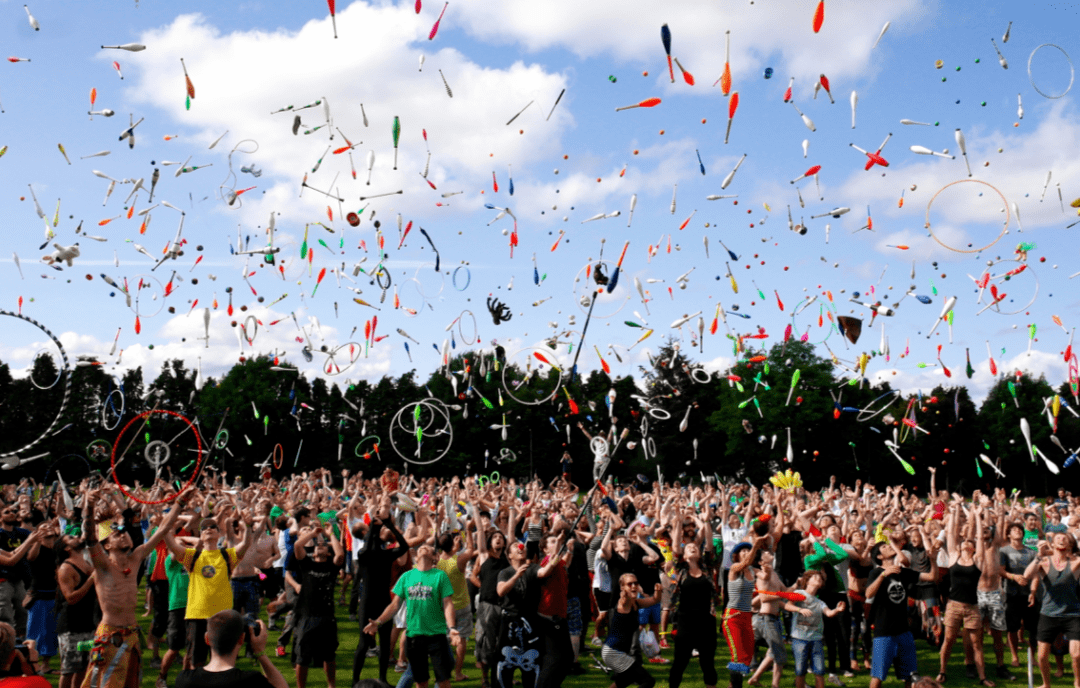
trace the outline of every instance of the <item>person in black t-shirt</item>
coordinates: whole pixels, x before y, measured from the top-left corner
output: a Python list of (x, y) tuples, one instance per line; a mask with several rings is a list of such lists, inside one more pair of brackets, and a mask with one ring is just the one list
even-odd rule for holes
[[(328, 524), (323, 528), (306, 527), (301, 530), (294, 546), (292, 568), (293, 576), (299, 578), (301, 587), (296, 604), (297, 621), (293, 655), (296, 676), (297, 688), (305, 688), (309, 666), (323, 665), (329, 688), (336, 687), (336, 672), (335, 653), (339, 644), (334, 605), (334, 592), (337, 575), (344, 563), (344, 551), (333, 529), (333, 524)], [(308, 557), (305, 547), (315, 540), (313, 555)]]
[(478, 577), (480, 582), (477, 608), (476, 631), (476, 660), (482, 664), (482, 683), (490, 685), (489, 675), (499, 658), (499, 638), (501, 619), (500, 598), (497, 591), (499, 574), (510, 565), (505, 552), (507, 547), (505, 536), (498, 530), (488, 533), (478, 533), (477, 538), (481, 545)]
[[(265, 653), (268, 636), (265, 626), (261, 620), (252, 628), (246, 627), (241, 615), (232, 609), (216, 613), (208, 621), (205, 637), (210, 649), (211, 660), (204, 668), (183, 670), (176, 679), (175, 688), (288, 688), (287, 682)], [(237, 670), (236, 663), (239, 651), (250, 637), (251, 649), (264, 674)]]
[(908, 622), (908, 598), (911, 590), (919, 581), (935, 581), (937, 576), (936, 551), (930, 550), (931, 571), (920, 573), (897, 564), (898, 550), (891, 541), (875, 544), (870, 557), (879, 565), (870, 572), (866, 592), (866, 602), (870, 607), (867, 617), (874, 630), (872, 670), (870, 688), (879, 688), (886, 677), (889, 667), (895, 663), (897, 676), (910, 688), (913, 674), (917, 673), (917, 660), (915, 644)]
[(536, 615), (540, 600), (540, 582), (537, 576), (538, 568), (535, 558), (530, 560), (525, 545), (518, 543), (509, 546), (508, 557), (510, 565), (498, 573), (496, 589), (501, 599), (502, 612), (500, 638), (499, 660), (496, 666), (496, 675), (500, 686), (506, 687), (514, 685), (513, 676), (515, 670), (520, 670), (522, 688), (533, 688), (539, 675), (539, 661), (542, 642), (537, 630)]
[[(27, 613), (21, 604), (27, 592), (25, 586), (31, 575), (28, 563), (21, 561), (8, 566), (0, 566), (0, 621), (5, 621), (16, 627), (17, 633), (21, 636), (25, 635), (27, 618)], [(18, 505), (13, 503), (0, 508), (0, 550), (13, 553), (30, 535), (31, 531), (19, 527)]]
[[(390, 604), (392, 587), (391, 572), (394, 561), (409, 552), (407, 541), (391, 519), (389, 498), (385, 498), (380, 504), (364, 537), (364, 544), (354, 562), (356, 580), (361, 589), (358, 601), (358, 618), (362, 620), (375, 617)], [(385, 624), (378, 629), (378, 656), (379, 678), (386, 683), (391, 651), (395, 644), (391, 639), (394, 624)], [(353, 660), (352, 684), (356, 683), (364, 666), (367, 650), (376, 646), (376, 637), (362, 633), (364, 622), (360, 623), (361, 632)], [(353, 538), (358, 537), (359, 531), (354, 529)]]

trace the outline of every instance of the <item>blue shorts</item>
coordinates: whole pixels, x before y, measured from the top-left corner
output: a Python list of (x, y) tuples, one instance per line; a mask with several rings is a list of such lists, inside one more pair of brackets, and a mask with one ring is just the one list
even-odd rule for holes
[(895, 671), (897, 678), (903, 682), (908, 682), (913, 674), (917, 672), (917, 661), (916, 648), (912, 635), (910, 631), (900, 635), (875, 637), (873, 641), (872, 656), (873, 654), (871, 676), (876, 679), (884, 681), (887, 677), (889, 667), (895, 664)]
[(791, 642), (796, 676), (805, 676), (809, 672), (817, 676), (825, 675), (823, 640), (801, 640), (792, 638)]
[(583, 622), (580, 599), (575, 597), (567, 599), (567, 624), (570, 636), (581, 636), (584, 630)]
[(639, 625), (660, 624), (662, 608), (661, 604), (659, 602), (649, 607), (643, 608), (639, 608), (638, 613), (639, 621)]

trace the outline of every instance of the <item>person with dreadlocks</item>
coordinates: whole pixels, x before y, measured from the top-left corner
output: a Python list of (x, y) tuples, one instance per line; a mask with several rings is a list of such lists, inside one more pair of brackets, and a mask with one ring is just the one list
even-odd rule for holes
[[(82, 688), (139, 688), (141, 660), (140, 631), (137, 624), (136, 609), (138, 594), (137, 572), (144, 559), (155, 549), (158, 542), (172, 532), (181, 510), (175, 504), (156, 532), (142, 544), (135, 548), (129, 531), (138, 526), (129, 522), (112, 525), (112, 530), (102, 543), (99, 539), (96, 512), (100, 490), (89, 490), (84, 494), (82, 530), (94, 569), (94, 586), (102, 613), (101, 621), (95, 632), (93, 649), (90, 654), (88, 671), (82, 683)], [(181, 503), (189, 492), (181, 492), (177, 501)]]

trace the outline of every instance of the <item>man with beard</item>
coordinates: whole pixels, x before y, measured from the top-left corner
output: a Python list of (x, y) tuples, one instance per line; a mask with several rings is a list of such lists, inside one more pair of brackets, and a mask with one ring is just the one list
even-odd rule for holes
[[(27, 613), (22, 604), (26, 591), (25, 585), (30, 576), (30, 569), (27, 563), (21, 561), (11, 566), (0, 566), (0, 620), (12, 624), (20, 636), (25, 635), (27, 618)], [(17, 526), (20, 521), (17, 504), (12, 503), (4, 506), (0, 512), (0, 551), (12, 552), (25, 542), (30, 535), (30, 531)]]
[[(162, 538), (170, 535), (180, 514), (179, 505), (173, 505), (160, 527), (149, 539), (138, 547), (134, 547), (129, 530), (135, 524), (125, 523), (117, 528), (101, 543), (98, 538), (95, 510), (99, 492), (93, 489), (84, 495), (83, 532), (95, 573), (95, 587), (103, 618), (95, 631), (94, 646), (90, 654), (90, 669), (83, 681), (82, 688), (139, 688), (141, 652), (136, 612), (138, 590), (137, 573), (142, 562)], [(178, 502), (183, 502), (187, 491), (179, 495)]]

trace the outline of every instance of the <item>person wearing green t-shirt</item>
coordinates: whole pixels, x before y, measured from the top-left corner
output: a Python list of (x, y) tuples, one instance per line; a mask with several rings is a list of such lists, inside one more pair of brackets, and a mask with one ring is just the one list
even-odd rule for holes
[(438, 688), (449, 688), (453, 665), (453, 656), (448, 645), (447, 634), (449, 628), (449, 641), (456, 645), (460, 643), (460, 637), (455, 626), (455, 611), (453, 601), (453, 587), (446, 573), (434, 567), (436, 559), (435, 549), (429, 544), (423, 544), (417, 550), (415, 567), (402, 575), (394, 586), (392, 600), (378, 618), (369, 621), (363, 632), (373, 636), (380, 626), (393, 618), (403, 599), (407, 602), (406, 619), (407, 656), (418, 688), (427, 688), (429, 680), (429, 658)]
[(1034, 512), (1029, 511), (1024, 514), (1025, 533), (1023, 543), (1026, 548), (1034, 551), (1038, 550), (1038, 541), (1043, 538), (1042, 531), (1042, 523), (1040, 517)]
[[(167, 651), (162, 659), (159, 676), (156, 682), (156, 688), (165, 688), (169, 685), (167, 679), (168, 672), (172, 664), (180, 657), (180, 653), (186, 647), (186, 628), (185, 611), (187, 606), (189, 573), (187, 569), (175, 559), (174, 555), (170, 554), (166, 557), (164, 566), (168, 585), (168, 617), (166, 637)], [(156, 556), (156, 551), (151, 557)]]

